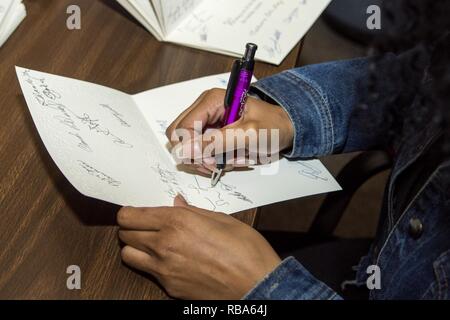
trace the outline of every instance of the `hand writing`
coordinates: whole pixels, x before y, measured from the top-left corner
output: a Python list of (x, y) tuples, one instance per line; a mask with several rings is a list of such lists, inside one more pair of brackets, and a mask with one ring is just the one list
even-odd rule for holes
[(240, 299), (266, 275), (280, 263), (280, 259), (269, 244), (256, 230), (232, 217), (221, 213), (215, 213), (188, 205), (179, 195), (175, 200), (174, 207), (144, 208), (123, 208), (119, 211), (117, 219), (120, 226), (119, 237), (126, 245), (122, 250), (122, 258), (125, 263), (137, 269), (151, 274), (156, 277), (161, 284), (171, 296), (184, 299)]
[[(216, 163), (215, 154), (226, 152), (236, 154), (226, 163), (235, 166), (247, 166), (249, 163), (248, 159), (259, 159), (264, 152), (273, 154), (288, 148), (292, 145), (294, 128), (288, 114), (280, 107), (252, 97), (247, 98), (245, 111), (238, 121), (221, 129), (212, 129), (222, 123), (225, 111), (223, 103), (226, 90), (218, 89), (212, 89), (205, 92), (168, 127), (166, 134), (174, 147), (182, 150), (181, 154), (189, 160), (201, 160), (196, 162), (198, 171), (208, 175), (215, 167)], [(278, 141), (272, 141), (272, 134), (274, 130), (278, 132)], [(261, 138), (266, 140), (266, 147), (263, 151)], [(251, 141), (252, 131), (257, 141)], [(239, 132), (245, 137), (240, 137)]]

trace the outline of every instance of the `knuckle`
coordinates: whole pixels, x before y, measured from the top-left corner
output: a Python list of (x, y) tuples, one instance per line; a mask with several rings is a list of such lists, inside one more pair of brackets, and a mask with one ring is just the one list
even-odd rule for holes
[(163, 231), (164, 235), (158, 238), (157, 242), (154, 244), (156, 253), (165, 261), (166, 265), (170, 265), (170, 261), (173, 261), (172, 257), (173, 259), (177, 255), (179, 251), (180, 240), (181, 241), (179, 234), (181, 234), (175, 230), (168, 230)]
[(245, 122), (244, 126), (244, 130), (247, 131), (254, 131), (258, 130), (258, 122), (254, 120), (249, 120)]
[(165, 242), (159, 245), (158, 253), (161, 257), (162, 258), (167, 260), (175, 251), (176, 253), (176, 246), (173, 244), (166, 241), (163, 241)]
[(165, 233), (164, 241), (167, 245), (166, 246), (166, 250), (169, 251), (174, 251), (175, 247), (175, 245), (179, 240), (180, 242), (180, 232), (176, 232), (178, 231), (174, 229), (167, 229)]
[(170, 283), (170, 282), (171, 276), (170, 278), (171, 273), (169, 271), (169, 267), (168, 269), (167, 265), (163, 265), (165, 266), (160, 266), (157, 268), (155, 270), (161, 280), (165, 283)]
[(220, 94), (222, 91), (222, 89), (215, 87), (210, 89), (207, 92), (208, 95), (214, 96)]
[(166, 213), (166, 222), (168, 227), (171, 227), (176, 228), (180, 226), (181, 222), (180, 215), (176, 212), (172, 210)]
[(214, 100), (218, 99), (222, 99), (222, 98), (224, 94), (224, 90), (219, 88), (212, 88), (207, 91), (206, 96), (209, 99)]
[[(156, 237), (156, 238), (152, 240), (152, 249), (158, 252), (160, 251), (160, 249), (164, 244), (164, 243), (161, 238), (162, 237)], [(149, 247), (150, 246), (150, 242), (148, 242)]]

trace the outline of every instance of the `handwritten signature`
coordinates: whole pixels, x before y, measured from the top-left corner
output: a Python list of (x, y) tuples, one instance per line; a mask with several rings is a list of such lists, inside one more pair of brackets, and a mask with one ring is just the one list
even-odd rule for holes
[(72, 132), (68, 132), (68, 134), (74, 136), (78, 141), (78, 147), (83, 150), (87, 152), (92, 152), (92, 149), (90, 147), (82, 137), (77, 133)]
[(131, 127), (131, 125), (123, 119), (123, 115), (122, 114), (118, 112), (110, 106), (106, 104), (100, 104), (100, 106), (110, 111), (113, 116), (114, 117), (118, 120), (121, 125), (125, 127)]
[(264, 46), (264, 50), (272, 57), (276, 55), (278, 55), (282, 53), (282, 51), (280, 43), (282, 35), (281, 31), (277, 30), (276, 29), (274, 33), (270, 38), (271, 45), (266, 45)]
[[(26, 70), (22, 72), (25, 82), (29, 84), (32, 90), (32, 94), (39, 105), (56, 111), (57, 113), (53, 115), (53, 118), (57, 120), (63, 125), (72, 130), (80, 131), (79, 124), (87, 125), (88, 129), (104, 135), (111, 138), (113, 143), (119, 146), (127, 148), (133, 148), (133, 145), (127, 142), (113, 133), (107, 128), (103, 127), (98, 119), (93, 119), (86, 113), (79, 115), (68, 107), (59, 101), (63, 97), (60, 93), (50, 87), (46, 82), (46, 78), (38, 78), (32, 75), (30, 70)], [(80, 123), (78, 124), (76, 120)]]
[(108, 175), (96, 169), (82, 160), (78, 160), (79, 163), (81, 167), (82, 168), (90, 175), (95, 177), (102, 181), (106, 182), (110, 185), (115, 187), (119, 187), (121, 184), (121, 182), (116, 180)]
[(298, 171), (299, 173), (300, 174), (306, 177), (315, 180), (329, 181), (327, 177), (322, 176), (323, 171), (315, 167), (314, 165), (299, 161), (297, 163), (303, 168)]
[(247, 196), (236, 190), (235, 186), (221, 182), (218, 185), (215, 189), (209, 185), (202, 185), (197, 177), (194, 174), (192, 183), (185, 185), (179, 182), (176, 172), (164, 168), (159, 164), (151, 165), (151, 169), (159, 175), (159, 180), (167, 186), (166, 193), (172, 198), (173, 198), (180, 194), (187, 200), (189, 199), (189, 195), (195, 194), (202, 197), (212, 205), (210, 209), (214, 211), (223, 207), (228, 207), (230, 204), (225, 197), (231, 197), (241, 201), (253, 203)]
[(78, 116), (79, 115), (75, 116), (92, 131), (103, 134), (112, 138), (113, 143), (121, 146), (127, 148), (133, 148), (133, 145), (129, 144), (119, 137), (111, 132), (108, 128), (104, 128), (100, 123), (101, 122), (97, 119), (92, 119), (89, 114), (85, 113), (82, 114), (84, 115)]

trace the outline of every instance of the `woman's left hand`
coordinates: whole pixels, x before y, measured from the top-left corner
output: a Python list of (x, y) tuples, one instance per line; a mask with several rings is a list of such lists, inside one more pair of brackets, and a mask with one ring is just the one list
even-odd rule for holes
[(142, 208), (123, 207), (119, 212), (117, 217), (120, 228), (119, 237), (125, 244), (121, 253), (123, 261), (130, 266), (155, 276), (171, 296), (184, 299), (240, 299), (267, 274), (274, 270), (281, 260), (270, 245), (256, 230), (232, 217), (222, 213), (217, 213), (201, 209), (189, 205), (179, 196), (175, 199), (173, 207)]

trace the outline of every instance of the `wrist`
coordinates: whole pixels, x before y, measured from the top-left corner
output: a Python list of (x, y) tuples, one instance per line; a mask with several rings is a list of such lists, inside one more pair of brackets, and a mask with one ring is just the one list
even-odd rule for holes
[(295, 132), (294, 126), (291, 119), (289, 115), (284, 108), (278, 106), (278, 111), (280, 119), (281, 119), (280, 124), (280, 147), (281, 151), (292, 148), (293, 144), (294, 136), (294, 130)]

